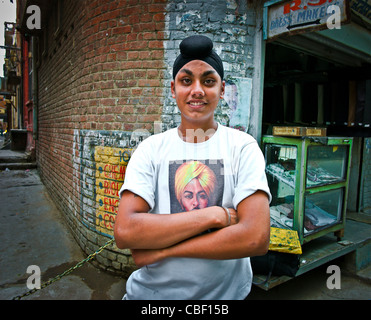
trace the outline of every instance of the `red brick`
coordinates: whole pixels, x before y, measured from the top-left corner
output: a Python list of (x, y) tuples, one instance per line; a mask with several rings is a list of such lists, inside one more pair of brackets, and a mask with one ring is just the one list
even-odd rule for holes
[(162, 11), (161, 13), (156, 14), (153, 16), (153, 20), (157, 22), (165, 21), (165, 15)]
[(164, 12), (164, 5), (162, 4), (152, 4), (148, 6), (148, 12), (154, 13), (155, 12)]
[(150, 41), (148, 47), (151, 49), (162, 49), (163, 47), (163, 42), (161, 41), (157, 41), (157, 40), (155, 41)]
[[(84, 147), (79, 137), (81, 129), (92, 130), (113, 130), (132, 131), (138, 128), (153, 130), (153, 121), (160, 121), (164, 96), (163, 90), (164, 54), (163, 41), (169, 36), (165, 32), (165, 9), (167, 2), (162, 0), (94, 0), (86, 1), (64, 0), (63, 5), (64, 18), (61, 25), (63, 37), (56, 40), (52, 28), (41, 30), (47, 32), (48, 44), (47, 56), (42, 56), (38, 70), (39, 80), (39, 137), (36, 150), (40, 174), (54, 200), (76, 227), (72, 228), (76, 232), (84, 235), (87, 231), (78, 231), (82, 228), (80, 210), (84, 209), (81, 202), (81, 187), (85, 182), (80, 168), (83, 164), (79, 158)], [(92, 247), (81, 242), (83, 248)]]

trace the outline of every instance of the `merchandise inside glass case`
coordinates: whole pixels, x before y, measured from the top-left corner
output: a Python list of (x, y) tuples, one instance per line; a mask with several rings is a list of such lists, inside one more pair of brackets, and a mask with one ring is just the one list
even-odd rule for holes
[(344, 180), (346, 177), (346, 168), (347, 164), (346, 162), (348, 150), (348, 146), (339, 146), (336, 145), (332, 146), (309, 146), (308, 149), (307, 174), (307, 187), (322, 185), (331, 183), (335, 183)]
[(343, 189), (336, 189), (334, 190), (312, 194), (305, 197), (304, 222), (304, 234), (316, 231), (316, 230), (327, 226), (337, 222), (341, 221), (341, 212), (343, 200)]
[(271, 227), (286, 228), (297, 230), (299, 234), (303, 238), (342, 222), (347, 182), (349, 150), (350, 144), (330, 144), (312, 143), (303, 139), (294, 139), (292, 145), (282, 138), (275, 139), (275, 137), (269, 136), (269, 143), (265, 143), (264, 150), (266, 161), (266, 170), (268, 182), (272, 195), (272, 201), (270, 205)]
[(276, 193), (279, 198), (281, 194), (288, 186), (295, 189), (295, 179), (296, 169), (295, 167), (297, 155), (297, 149), (295, 146), (275, 145), (269, 145), (269, 147), (266, 151), (266, 155), (267, 163), (266, 171), (274, 178), (281, 182), (280, 187), (281, 192)]
[(295, 146), (279, 145), (271, 144), (266, 146), (266, 158), (267, 164), (266, 169), (268, 182), (272, 195), (272, 200), (270, 208), (271, 220), (272, 227), (288, 228), (292, 229), (293, 223), (295, 185), (296, 167), (297, 149)]

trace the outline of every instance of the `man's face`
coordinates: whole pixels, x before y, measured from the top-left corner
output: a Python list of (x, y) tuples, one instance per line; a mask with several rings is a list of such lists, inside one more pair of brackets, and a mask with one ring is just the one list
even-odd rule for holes
[(182, 196), (181, 200), (181, 204), (185, 211), (190, 211), (192, 210), (206, 208), (208, 205), (208, 201), (209, 201), (208, 197), (206, 193), (202, 187), (198, 179), (192, 179), (187, 185), (184, 190)]
[(175, 98), (182, 117), (182, 122), (186, 121), (190, 125), (194, 125), (202, 127), (213, 122), (214, 116), (214, 112), (218, 104), (219, 100), (224, 94), (225, 82), (221, 80), (220, 76), (210, 65), (203, 61), (199, 60), (193, 60), (182, 67), (171, 84), (172, 96)]

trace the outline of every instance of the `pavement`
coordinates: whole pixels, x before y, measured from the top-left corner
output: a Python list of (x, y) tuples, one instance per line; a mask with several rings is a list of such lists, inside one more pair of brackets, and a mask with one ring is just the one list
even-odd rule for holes
[[(62, 214), (54, 204), (40, 178), (35, 163), (29, 160), (24, 152), (0, 149), (0, 300), (10, 300), (29, 291), (27, 284), (28, 277), (32, 281), (35, 271), (26, 272), (29, 266), (39, 266), (41, 274), (41, 284), (55, 277), (84, 259), (86, 255), (76, 243)], [(68, 275), (29, 296), (23, 297), (22, 300), (121, 300), (125, 292), (125, 279), (101, 270), (88, 262)], [(2, 144), (2, 137), (0, 137), (0, 147)]]
[[(41, 273), (41, 283), (53, 278), (78, 263), (86, 257), (73, 238), (66, 223), (50, 198), (44, 186), (41, 182), (36, 169), (12, 170), (0, 172), (0, 190), (1, 194), (0, 207), (0, 300), (8, 300), (28, 292), (27, 279), (36, 272), (27, 273), (27, 268), (34, 265), (39, 266)], [(23, 300), (121, 300), (125, 290), (125, 279), (119, 277), (100, 270), (88, 262), (83, 266), (75, 270), (70, 274), (29, 296), (23, 298)]]
[[(60, 274), (86, 257), (73, 238), (61, 212), (57, 209), (40, 179), (38, 172), (31, 163), (29, 169), (25, 164), (21, 170), (12, 168), (0, 167), (0, 300), (10, 300), (29, 291), (27, 287), (27, 280), (33, 280), (34, 272), (27, 273), (27, 267), (36, 266), (40, 268), (42, 283)], [(328, 289), (326, 283), (330, 275), (326, 273), (327, 266), (325, 265), (267, 291), (254, 286), (247, 300), (263, 299), (312, 300), (371, 300), (370, 266), (363, 272), (367, 276), (362, 276), (341, 272), (341, 289)], [(121, 300), (125, 292), (126, 279), (99, 269), (89, 262), (75, 270), (70, 274), (29, 296), (23, 297), (22, 300)], [(0, 163), (17, 163), (17, 157), (23, 158), (25, 154), (0, 149)], [(340, 258), (336, 263), (341, 266), (342, 262)], [(10, 156), (13, 162), (8, 162)]]

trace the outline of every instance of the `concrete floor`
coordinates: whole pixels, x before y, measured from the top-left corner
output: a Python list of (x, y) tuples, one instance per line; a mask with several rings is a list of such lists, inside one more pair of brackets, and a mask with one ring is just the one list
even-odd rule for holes
[[(85, 256), (72, 237), (66, 224), (63, 220), (60, 213), (54, 205), (41, 182), (36, 170), (12, 170), (0, 172), (0, 287), (0, 299), (11, 299), (28, 291), (26, 283), (28, 277), (32, 274), (27, 274), (27, 266), (36, 265), (40, 267), (42, 283), (60, 274), (85, 258)], [(108, 274), (87, 263), (82, 267), (75, 270), (69, 275), (24, 299), (48, 299), (79, 300), (102, 299), (121, 299), (125, 291), (125, 280), (119, 277)]]
[[(0, 172), (0, 299), (9, 300), (28, 291), (26, 284), (29, 275), (26, 271), (28, 266), (33, 265), (39, 266), (41, 271), (41, 283), (61, 273), (85, 258), (83, 253), (74, 240), (62, 216), (49, 197), (35, 169), (28, 170), (9, 170)], [(254, 286), (247, 300), (262, 299), (309, 299), (314, 300), (371, 299), (370, 269), (366, 270), (367, 276), (362, 278), (342, 271), (341, 278), (341, 290), (329, 290), (326, 286), (326, 281), (329, 276), (326, 272), (326, 265), (311, 271), (270, 290), (266, 291)], [(23, 299), (31, 300), (120, 300), (125, 292), (125, 279), (102, 271), (88, 263), (67, 276), (43, 289)], [(332, 263), (341, 265), (341, 259)]]
[[(371, 275), (371, 266), (364, 270), (368, 278), (346, 272), (344, 269), (345, 262), (343, 257), (332, 261), (311, 271), (299, 276), (294, 279), (282, 284), (267, 291), (254, 286), (247, 300), (334, 300), (371, 300), (371, 284), (369, 276)], [(328, 289), (326, 283), (331, 274), (327, 273), (327, 267), (331, 265), (336, 265), (340, 267), (341, 273), (341, 289)]]

